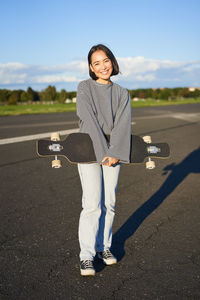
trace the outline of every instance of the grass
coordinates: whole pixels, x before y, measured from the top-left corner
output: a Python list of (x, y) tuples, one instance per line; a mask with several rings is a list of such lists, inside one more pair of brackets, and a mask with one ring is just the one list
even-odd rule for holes
[[(30, 114), (35, 114), (54, 113), (67, 112), (76, 111), (76, 104), (74, 103), (60, 104), (57, 103), (53, 104), (43, 104), (39, 103), (37, 104), (31, 104), (9, 105), (0, 105), (0, 116), (11, 116)], [(187, 99), (180, 99), (168, 101), (166, 100), (159, 100), (149, 99), (145, 101), (144, 100), (134, 101), (132, 103), (132, 107), (134, 108), (138, 107), (159, 106), (174, 105), (187, 104), (196, 103), (200, 103), (200, 98), (189, 98)]]
[(145, 101), (143, 100), (132, 102), (132, 106), (133, 108), (137, 107), (160, 106), (176, 105), (189, 104), (200, 103), (200, 98), (185, 98), (185, 99), (167, 100), (161, 100), (149, 99)]
[(66, 112), (75, 111), (76, 109), (76, 104), (74, 103), (60, 104), (57, 103), (53, 104), (43, 104), (37, 103), (39, 104), (30, 104), (10, 105), (6, 105), (0, 106), (0, 116), (12, 116), (30, 114), (36, 114), (55, 113)]

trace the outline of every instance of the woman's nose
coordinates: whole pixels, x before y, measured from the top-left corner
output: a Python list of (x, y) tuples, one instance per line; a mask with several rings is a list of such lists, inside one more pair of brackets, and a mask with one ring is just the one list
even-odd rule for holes
[(101, 67), (103, 70), (106, 69), (106, 64), (103, 62), (101, 66)]

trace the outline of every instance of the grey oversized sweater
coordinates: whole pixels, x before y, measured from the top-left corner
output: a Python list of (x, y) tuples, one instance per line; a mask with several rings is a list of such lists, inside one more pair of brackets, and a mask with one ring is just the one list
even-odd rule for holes
[[(118, 159), (122, 162), (128, 163), (130, 154), (131, 126), (131, 108), (130, 99), (128, 91), (116, 83), (112, 83), (109, 85), (99, 83), (92, 79), (88, 79), (79, 83), (77, 93), (77, 114), (80, 120), (79, 124), (80, 132), (87, 133), (89, 134), (93, 142), (94, 149), (98, 163), (101, 163), (103, 158), (106, 156), (114, 157)], [(106, 133), (110, 135), (110, 142), (105, 137)]]

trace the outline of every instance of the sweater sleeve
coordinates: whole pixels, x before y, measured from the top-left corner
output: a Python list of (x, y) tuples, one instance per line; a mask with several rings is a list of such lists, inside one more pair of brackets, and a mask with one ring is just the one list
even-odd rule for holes
[(90, 97), (91, 97), (88, 86), (86, 85), (84, 81), (79, 83), (77, 91), (77, 97), (76, 101), (77, 115), (80, 119), (80, 120), (83, 124), (84, 132), (89, 134), (92, 140), (98, 164), (99, 163), (101, 163), (103, 158), (105, 157), (108, 150), (108, 144), (103, 132), (100, 126), (95, 115), (94, 110), (91, 104), (91, 100)]
[(110, 146), (106, 156), (108, 156), (117, 158), (122, 162), (128, 163), (130, 161), (131, 131), (131, 106), (130, 97), (128, 92), (125, 88), (122, 93), (121, 100), (118, 110), (115, 117), (113, 129), (112, 128), (110, 139)]

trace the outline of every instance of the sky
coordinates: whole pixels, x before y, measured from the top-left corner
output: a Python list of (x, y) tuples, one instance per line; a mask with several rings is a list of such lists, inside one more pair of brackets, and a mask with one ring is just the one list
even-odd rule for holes
[(87, 60), (87, 56), (91, 47), (99, 43), (103, 43), (112, 50), (118, 61), (121, 73), (111, 79), (127, 89), (192, 86), (200, 88), (200, 0), (194, 0), (71, 0), (0, 0), (0, 89), (22, 89), (26, 90), (29, 86), (38, 91), (44, 89), (49, 85), (53, 85), (59, 90), (64, 89), (68, 91), (75, 90), (80, 81), (89, 78)]

